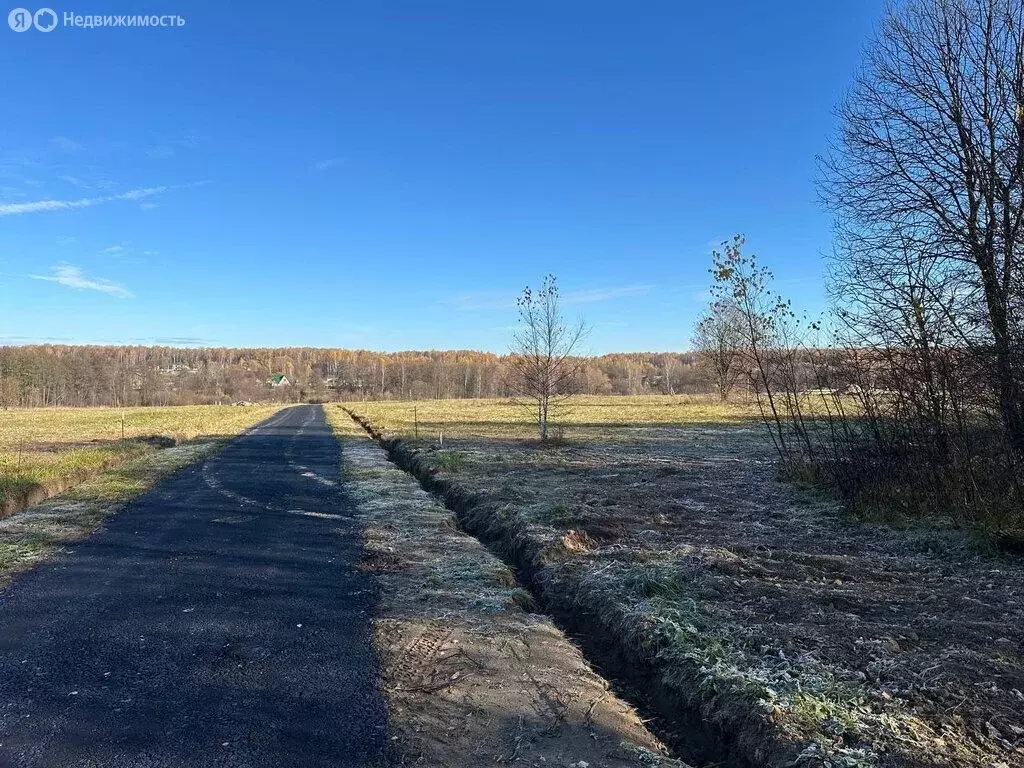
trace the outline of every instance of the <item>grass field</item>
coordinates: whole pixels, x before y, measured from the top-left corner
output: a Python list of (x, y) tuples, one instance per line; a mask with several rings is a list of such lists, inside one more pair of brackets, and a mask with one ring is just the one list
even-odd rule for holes
[[(970, 538), (960, 532), (850, 524), (828, 500), (809, 500), (778, 479), (776, 460), (754, 408), (701, 399), (654, 397), (650, 398), (582, 398), (560, 417), (566, 439), (553, 447), (536, 442), (529, 412), (500, 401), (440, 401), (425, 403), (353, 403), (348, 406), (391, 439), (393, 456), (450, 499), (463, 525), (504, 553), (535, 586), (546, 604), (597, 652), (610, 644), (648, 687), (656, 680), (664, 696), (719, 728), (752, 765), (848, 765), (987, 766), (1024, 764), (1024, 649), (1013, 638), (1024, 636), (1024, 607), (1019, 600), (1024, 564), (979, 551)], [(421, 439), (415, 440), (414, 407)]]
[(21, 495), (36, 487), (73, 482), (106, 468), (158, 449), (152, 438), (170, 438), (177, 442), (232, 436), (279, 410), (279, 404), (247, 407), (223, 406), (196, 406), (145, 408), (18, 409), (0, 411), (0, 505), (7, 498)]
[[(566, 435), (596, 439), (614, 427), (741, 423), (760, 419), (755, 403), (746, 402), (721, 403), (716, 397), (652, 395), (633, 397), (580, 396), (557, 408), (551, 418), (553, 426), (563, 428)], [(440, 433), (454, 438), (480, 436), (492, 439), (509, 439), (532, 438), (536, 432), (529, 408), (509, 400), (465, 399), (461, 400), (394, 401), (352, 403), (352, 407), (384, 427), (392, 434), (413, 437), (418, 427), (421, 438), (437, 438)]]

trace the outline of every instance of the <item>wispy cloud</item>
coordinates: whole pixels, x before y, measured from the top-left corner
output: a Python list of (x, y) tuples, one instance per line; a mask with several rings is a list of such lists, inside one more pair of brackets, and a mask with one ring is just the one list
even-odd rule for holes
[(105, 248), (100, 251), (98, 255), (122, 262), (133, 262), (137, 263), (147, 259), (159, 256), (160, 251), (153, 249), (142, 249), (129, 241), (124, 241)]
[(120, 298), (130, 298), (134, 295), (121, 284), (102, 278), (92, 278), (85, 276), (79, 267), (63, 263), (51, 268), (51, 275), (40, 275), (30, 274), (29, 277), (33, 279), (52, 282), (75, 289), (99, 291)]
[(74, 200), (62, 200), (52, 199), (28, 202), (0, 204), (0, 217), (47, 211), (52, 211), (85, 208), (117, 201), (139, 201), (175, 189), (183, 189), (204, 186), (212, 182), (206, 180), (186, 184), (168, 185), (133, 189), (122, 193), (98, 197), (81, 198)]
[(315, 168), (319, 171), (325, 171), (342, 164), (345, 161), (341, 158), (327, 158), (329, 159), (322, 160), (315, 163)]
[(74, 341), (73, 339), (62, 337), (21, 336), (0, 336), (0, 343), (14, 345), (45, 343), (69, 343)]
[(173, 336), (171, 337), (156, 337), (152, 339), (152, 343), (162, 346), (173, 346), (178, 347), (182, 346), (197, 347), (212, 344), (213, 340), (203, 338), (188, 336)]
[(128, 200), (140, 200), (166, 191), (170, 188), (166, 186), (159, 186), (130, 190), (121, 194), (87, 198), (82, 198), (75, 200), (57, 200), (53, 199), (19, 203), (0, 204), (0, 216), (8, 216), (39, 212), (73, 209), (90, 207), (109, 202)]
[(52, 343), (75, 345), (89, 344), (110, 345), (136, 344), (183, 347), (210, 347), (218, 342), (214, 339), (187, 336), (173, 337), (135, 337), (101, 338), (26, 336), (0, 336), (0, 344), (21, 345), (31, 344)]

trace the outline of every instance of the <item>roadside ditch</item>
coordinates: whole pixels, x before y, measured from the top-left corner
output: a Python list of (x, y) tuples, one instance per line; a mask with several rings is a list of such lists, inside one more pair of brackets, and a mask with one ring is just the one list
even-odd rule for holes
[(143, 453), (123, 460), (101, 472), (91, 473), (60, 493), (9, 516), (0, 518), (0, 593), (6, 588), (12, 576), (33, 567), (61, 548), (72, 544), (92, 534), (107, 517), (120, 511), (126, 503), (186, 466), (212, 455), (226, 443), (223, 439), (203, 442), (188, 442)]
[(634, 708), (610, 691), (606, 680), (592, 670), (579, 650), (547, 617), (533, 611), (533, 598), (517, 583), (512, 570), (477, 538), (459, 529), (450, 510), (389, 459), (386, 451), (337, 408), (327, 415), (341, 446), (343, 487), (353, 504), (363, 532), (363, 553), (358, 568), (372, 575), (377, 588), (373, 622), (374, 645), (379, 655), (383, 688), (388, 699), (390, 737), (401, 765), (441, 765), (453, 768), (498, 764), (579, 768), (690, 768), (685, 763), (667, 756), (665, 748)]
[(75, 471), (58, 477), (16, 485), (7, 489), (0, 503), (0, 519), (20, 513), (26, 509), (62, 494), (78, 485), (93, 479), (105, 472), (119, 467), (153, 450), (162, 450), (176, 446), (177, 442), (174, 438), (163, 436), (150, 436), (131, 439), (118, 446), (123, 450), (87, 470)]
[(792, 765), (809, 766), (830, 765), (771, 727), (770, 713), (753, 712), (741, 702), (733, 701), (727, 692), (699, 690), (699, 677), (682, 678), (666, 669), (659, 658), (659, 646), (645, 640), (659, 635), (657, 627), (623, 629), (635, 619), (610, 596), (601, 594), (585, 582), (582, 564), (572, 562), (579, 545), (571, 536), (541, 536), (515, 514), (504, 514), (481, 496), (438, 474), (435, 466), (414, 447), (398, 439), (388, 439), (360, 414), (345, 408), (349, 416), (384, 449), (392, 462), (417, 480), (423, 489), (440, 498), (461, 528), (484, 544), (513, 569), (521, 585), (531, 594), (539, 607), (579, 644), (585, 656), (611, 681), (617, 693), (639, 710), (648, 726), (681, 759), (696, 765), (737, 768)]

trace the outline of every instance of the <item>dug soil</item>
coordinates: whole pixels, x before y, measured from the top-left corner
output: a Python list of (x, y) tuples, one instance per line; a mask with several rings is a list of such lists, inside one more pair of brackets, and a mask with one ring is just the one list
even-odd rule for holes
[(625, 684), (644, 689), (663, 722), (685, 734), (698, 722), (727, 760), (749, 765), (977, 767), (1024, 766), (1024, 563), (982, 551), (966, 536), (954, 531), (900, 530), (845, 521), (834, 504), (804, 500), (776, 478), (774, 458), (756, 428), (740, 426), (622, 427), (605, 429), (600, 438), (553, 449), (521, 441), (468, 437), (446, 439), (443, 451), (430, 444), (391, 439), (361, 420), (395, 460), (455, 510), (461, 524), (513, 564), (563, 626), (579, 631), (587, 647), (616, 658)]
[(459, 531), (451, 512), (417, 485), (416, 481), (389, 462), (384, 451), (356, 429), (347, 416), (336, 411), (329, 416), (342, 445), (343, 487), (353, 500), (366, 532), (361, 568), (374, 576), (378, 589), (374, 623), (375, 646), (380, 659), (392, 737), (403, 764), (467, 768), (486, 765), (635, 768), (646, 766), (685, 768), (685, 764), (664, 756), (665, 747), (651, 734), (634, 710), (610, 691), (607, 683), (590, 669), (575, 646), (546, 618), (530, 612), (530, 596), (518, 587), (510, 569), (472, 537)]

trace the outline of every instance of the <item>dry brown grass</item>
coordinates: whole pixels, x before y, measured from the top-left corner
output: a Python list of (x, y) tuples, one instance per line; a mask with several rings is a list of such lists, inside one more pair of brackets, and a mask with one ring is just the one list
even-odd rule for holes
[(251, 407), (217, 406), (191, 406), (156, 408), (134, 408), (16, 409), (0, 411), (0, 504), (6, 497), (24, 493), (33, 486), (79, 480), (107, 468), (151, 452), (157, 448), (142, 438), (163, 437), (179, 442), (230, 437), (279, 410), (281, 405), (262, 405)]
[[(973, 767), (1024, 764), (1024, 657), (1016, 637), (1024, 636), (1023, 565), (978, 551), (964, 534), (927, 530), (899, 530), (847, 523), (830, 502), (803, 500), (777, 478), (775, 458), (755, 417), (732, 413), (716, 424), (698, 406), (666, 403), (636, 408), (637, 422), (624, 417), (631, 405), (606, 404), (608, 416), (598, 425), (581, 418), (566, 445), (551, 447), (514, 437), (532, 436), (527, 413), (510, 411), (507, 404), (445, 402), (425, 413), (443, 413), (452, 425), (440, 450), (434, 434), (401, 446), (408, 463), (459, 507), (463, 524), (505, 552), (535, 582), (551, 608), (603, 643), (614, 642), (653, 679), (731, 735), (748, 760), (758, 765), (900, 765)], [(392, 437), (407, 433), (406, 404), (374, 403), (354, 406)]]
[[(226, 440), (281, 409), (280, 404), (254, 407), (204, 406), (174, 408), (92, 409), (35, 409), (0, 411), (0, 495), (22, 493), (48, 483), (73, 487), (59, 497), (0, 520), (0, 587), (14, 573), (29, 568), (61, 547), (91, 534), (106, 517), (175, 471), (216, 451)], [(161, 449), (142, 437), (172, 438), (180, 445)], [(121, 416), (125, 417), (125, 441), (121, 441)]]
[[(760, 419), (755, 404), (739, 400), (725, 404), (710, 396), (680, 396), (650, 395), (633, 397), (578, 396), (557, 409), (552, 419), (553, 426), (563, 428), (568, 439), (598, 439), (612, 428), (630, 426), (742, 423)], [(394, 436), (413, 437), (418, 424), (421, 439), (437, 440), (440, 433), (451, 438), (480, 436), (495, 439), (533, 438), (535, 431), (529, 408), (510, 400), (476, 399), (362, 402), (343, 404), (355, 409)]]
[(160, 451), (153, 451), (126, 459), (118, 466), (86, 480), (60, 496), (6, 518), (0, 518), (0, 589), (4, 586), (11, 575), (29, 568), (49, 556), (57, 549), (86, 537), (98, 527), (104, 518), (116, 512), (129, 500), (143, 493), (177, 470), (214, 452), (222, 444), (220, 440), (194, 442)]

